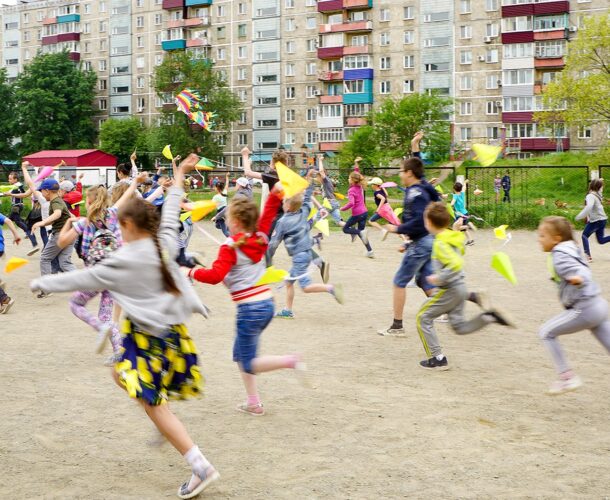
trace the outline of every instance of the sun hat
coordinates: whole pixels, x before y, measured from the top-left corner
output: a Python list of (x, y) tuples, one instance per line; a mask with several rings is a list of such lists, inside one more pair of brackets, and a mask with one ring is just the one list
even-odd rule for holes
[(372, 179), (368, 181), (368, 184), (371, 185), (380, 185), (384, 182), (378, 177), (373, 177)]

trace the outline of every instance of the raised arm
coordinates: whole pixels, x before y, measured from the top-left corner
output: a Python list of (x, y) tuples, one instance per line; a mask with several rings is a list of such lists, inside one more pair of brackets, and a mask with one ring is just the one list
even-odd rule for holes
[(24, 177), (24, 181), (28, 186), (30, 192), (35, 194), (37, 190), (35, 184), (32, 179), (27, 170), (28, 166), (32, 165), (28, 162), (26, 161), (21, 164), (23, 179)]
[(247, 146), (241, 150), (242, 159), (242, 163), (244, 168), (244, 175), (249, 178), (259, 179), (262, 180), (262, 175), (260, 172), (256, 172), (251, 169), (251, 163), (250, 154), (251, 152)]
[(317, 156), (318, 162), (318, 166), (319, 172), (322, 178), (323, 179), (327, 177), (326, 172), (324, 166), (324, 154), (318, 154)]
[(420, 143), (424, 136), (424, 132), (420, 130), (420, 131), (416, 132), (416, 133), (411, 141), (411, 154), (416, 157), (421, 157)]
[(136, 163), (137, 155), (135, 149), (134, 152), (130, 155), (130, 159), (132, 168), (131, 167), (130, 177), (133, 178), (137, 177), (138, 173), (138, 169)]
[(138, 184), (144, 181), (146, 177), (146, 173), (139, 173), (134, 180), (130, 183), (128, 187), (121, 197), (115, 202), (114, 207), (118, 209), (134, 194), (137, 188)]

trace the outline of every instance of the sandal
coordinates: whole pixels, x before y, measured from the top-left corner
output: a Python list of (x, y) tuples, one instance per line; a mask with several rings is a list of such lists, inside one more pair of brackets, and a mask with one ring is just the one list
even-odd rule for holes
[(253, 416), (263, 416), (265, 413), (262, 402), (255, 405), (250, 405), (246, 404), (237, 405), (236, 410)]
[(189, 499), (194, 497), (201, 493), (208, 486), (213, 482), (219, 479), (220, 477), (219, 473), (215, 470), (213, 466), (209, 466), (204, 473), (203, 477), (199, 476), (201, 481), (196, 487), (191, 490), (188, 489), (190, 479), (182, 485), (178, 490), (177, 494), (179, 498), (184, 499)]

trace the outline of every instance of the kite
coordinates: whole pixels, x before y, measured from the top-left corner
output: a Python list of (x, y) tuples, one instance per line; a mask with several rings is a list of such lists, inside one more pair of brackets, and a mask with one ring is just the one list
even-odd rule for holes
[(320, 231), (324, 236), (329, 237), (330, 233), (329, 228), (329, 223), (328, 219), (323, 219), (321, 220), (320, 220), (314, 224), (314, 227)]
[(191, 217), (194, 222), (196, 222), (202, 219), (217, 208), (216, 203), (212, 200), (201, 200), (193, 203), (193, 207), (191, 212)]
[(496, 238), (504, 240), (507, 239), (507, 235), (506, 230), (509, 226), (505, 224), (498, 227), (494, 228), (494, 235)]
[(175, 103), (178, 109), (184, 113), (189, 119), (200, 126), (205, 130), (209, 131), (212, 125), (211, 121), (214, 118), (215, 114), (211, 112), (206, 112), (201, 109), (201, 97), (198, 92), (189, 89), (185, 89), (175, 96)]
[(195, 168), (198, 170), (213, 170), (214, 166), (213, 162), (210, 160), (204, 157), (202, 157), (196, 165)]
[(280, 162), (276, 162), (275, 167), (280, 181), (284, 189), (285, 197), (289, 198), (306, 190), (309, 186), (309, 182), (290, 169), (290, 168)]
[(255, 286), (267, 285), (268, 284), (280, 282), (286, 280), (284, 279), (290, 275), (287, 271), (281, 269), (277, 269), (273, 266), (269, 266), (264, 273)]
[(517, 281), (512, 265), (511, 261), (509, 257), (506, 253), (500, 251), (493, 254), (491, 262), (491, 267), (510, 282), (511, 284), (516, 285)]
[(318, 211), (316, 207), (312, 207), (309, 214), (307, 221), (308, 219), (308, 221), (312, 219), (317, 215)]
[(5, 268), (5, 273), (10, 273), (28, 263), (29, 261), (25, 259), (16, 257), (11, 257), (7, 262)]
[(332, 207), (330, 203), (327, 198), (324, 198), (322, 205), (322, 206), (328, 210), (332, 210)]
[(171, 161), (172, 159), (173, 161), (174, 157), (171, 151), (171, 145), (169, 144), (163, 148), (162, 153), (165, 158)]
[(494, 146), (483, 144), (473, 144), (472, 149), (475, 154), (475, 158), (482, 166), (487, 167), (493, 164), (498, 158), (502, 150), (501, 146)]
[(346, 198), (343, 194), (338, 192), (334, 192), (335, 197), (340, 200), (344, 200)]

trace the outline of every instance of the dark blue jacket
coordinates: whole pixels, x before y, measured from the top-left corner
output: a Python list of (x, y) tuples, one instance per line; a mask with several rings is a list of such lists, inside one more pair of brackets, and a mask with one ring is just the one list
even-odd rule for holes
[(433, 186), (428, 183), (424, 180), (419, 183), (411, 186), (405, 189), (403, 204), (402, 223), (397, 229), (398, 234), (406, 234), (410, 239), (414, 241), (426, 236), (428, 232), (425, 227), (423, 214), (428, 204), (440, 200), (440, 196)]

